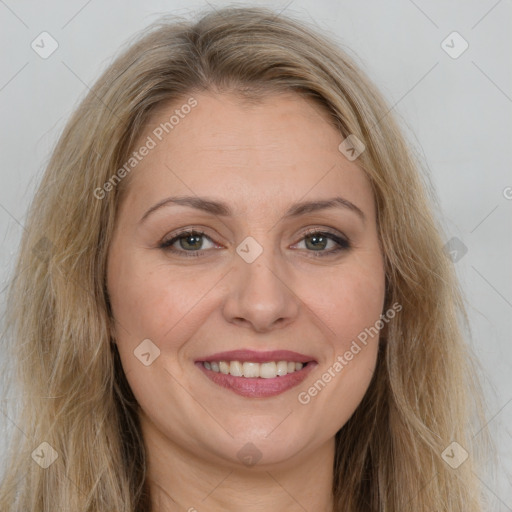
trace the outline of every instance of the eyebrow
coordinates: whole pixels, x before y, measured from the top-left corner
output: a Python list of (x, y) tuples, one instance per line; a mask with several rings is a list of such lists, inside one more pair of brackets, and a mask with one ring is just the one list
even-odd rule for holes
[[(173, 196), (162, 200), (146, 211), (140, 221), (141, 223), (151, 214), (160, 208), (172, 205), (178, 205), (191, 207), (217, 216), (228, 217), (233, 216), (232, 210), (226, 203), (206, 198), (195, 196)], [(338, 196), (323, 200), (305, 201), (293, 204), (284, 215), (284, 219), (295, 218), (310, 213), (326, 209), (339, 208), (346, 209), (355, 213), (365, 222), (366, 218), (364, 212), (356, 205), (343, 197)]]

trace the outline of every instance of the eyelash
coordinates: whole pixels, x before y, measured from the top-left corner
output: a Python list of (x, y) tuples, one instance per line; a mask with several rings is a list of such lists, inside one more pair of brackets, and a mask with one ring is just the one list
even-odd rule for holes
[[(335, 248), (328, 251), (306, 251), (309, 252), (313, 252), (312, 257), (326, 257), (340, 252), (349, 250), (352, 246), (348, 239), (339, 236), (329, 231), (317, 230), (309, 230), (303, 234), (303, 236), (300, 241), (309, 236), (321, 236), (326, 237), (338, 244), (338, 247)], [(205, 251), (204, 250), (192, 251), (179, 250), (172, 248), (173, 244), (181, 239), (191, 236), (203, 236), (213, 242), (213, 240), (204, 232), (200, 230), (189, 229), (179, 233), (171, 239), (162, 241), (159, 245), (160, 249), (181, 255), (182, 253), (186, 257), (197, 257), (202, 256)]]

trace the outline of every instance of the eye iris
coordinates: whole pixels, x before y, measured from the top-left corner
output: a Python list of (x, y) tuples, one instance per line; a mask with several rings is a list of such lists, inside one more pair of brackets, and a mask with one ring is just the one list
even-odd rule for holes
[(183, 249), (187, 249), (187, 247), (184, 246), (183, 242), (187, 243), (188, 240), (195, 240), (195, 245), (194, 247), (194, 242), (191, 243), (192, 247), (189, 247), (188, 249), (194, 250), (200, 249), (201, 244), (202, 245), (201, 241), (202, 235), (198, 234), (189, 234), (191, 235), (187, 235), (180, 238), (180, 245)]
[[(310, 235), (306, 237), (306, 245), (308, 245), (308, 240), (312, 240), (313, 242), (313, 249), (318, 248), (325, 249), (325, 244), (327, 243), (327, 239), (324, 235), (320, 234), (313, 234), (315, 235)], [(324, 243), (320, 243), (320, 245), (317, 245), (317, 242), (323, 239)]]

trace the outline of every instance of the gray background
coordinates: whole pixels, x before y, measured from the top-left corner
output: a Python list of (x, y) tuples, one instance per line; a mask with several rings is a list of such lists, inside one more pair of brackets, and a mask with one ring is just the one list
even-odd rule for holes
[[(468, 250), (458, 253), (456, 267), (466, 294), (473, 335), (472, 343), (482, 367), (488, 394), (489, 423), (499, 451), (500, 466), (497, 480), (481, 475), (494, 504), (492, 510), (512, 511), (512, 354), (511, 331), (512, 305), (512, 180), (511, 165), (512, 77), (510, 63), (512, 5), (510, 0), (454, 1), (399, 0), (377, 1), (298, 0), (283, 2), (238, 2), (231, 5), (265, 5), (311, 22), (346, 47), (382, 91), (401, 122), (407, 136), (424, 162), (439, 198), (439, 216), (446, 231), (446, 242), (456, 236)], [(198, 9), (222, 7), (229, 2), (181, 1), (52, 0), (47, 2), (0, 0), (0, 131), (1, 135), (0, 192), (0, 304), (4, 299), (4, 288), (10, 275), (28, 204), (52, 149), (69, 115), (122, 45), (138, 31), (166, 13), (187, 16)], [(30, 46), (43, 30), (48, 32), (60, 45), (54, 53), (44, 60)], [(451, 32), (457, 31), (470, 46), (457, 58), (452, 58), (441, 45)], [(0, 420), (4, 440), (10, 425), (4, 396)], [(452, 53), (463, 47), (451, 36), (445, 44)]]

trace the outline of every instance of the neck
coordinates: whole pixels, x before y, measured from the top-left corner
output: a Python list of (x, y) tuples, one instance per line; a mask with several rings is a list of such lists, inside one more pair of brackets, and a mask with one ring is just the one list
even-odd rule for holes
[(202, 458), (167, 439), (146, 418), (142, 423), (146, 449), (147, 463), (147, 477), (151, 496), (152, 512), (204, 512), (226, 512), (235, 511), (256, 512), (274, 510), (285, 512), (303, 512), (308, 509), (318, 512), (332, 512), (333, 503), (332, 494), (334, 447), (334, 437), (313, 452), (303, 456), (299, 454), (279, 464), (247, 466), (228, 461), (221, 461), (206, 457)]

